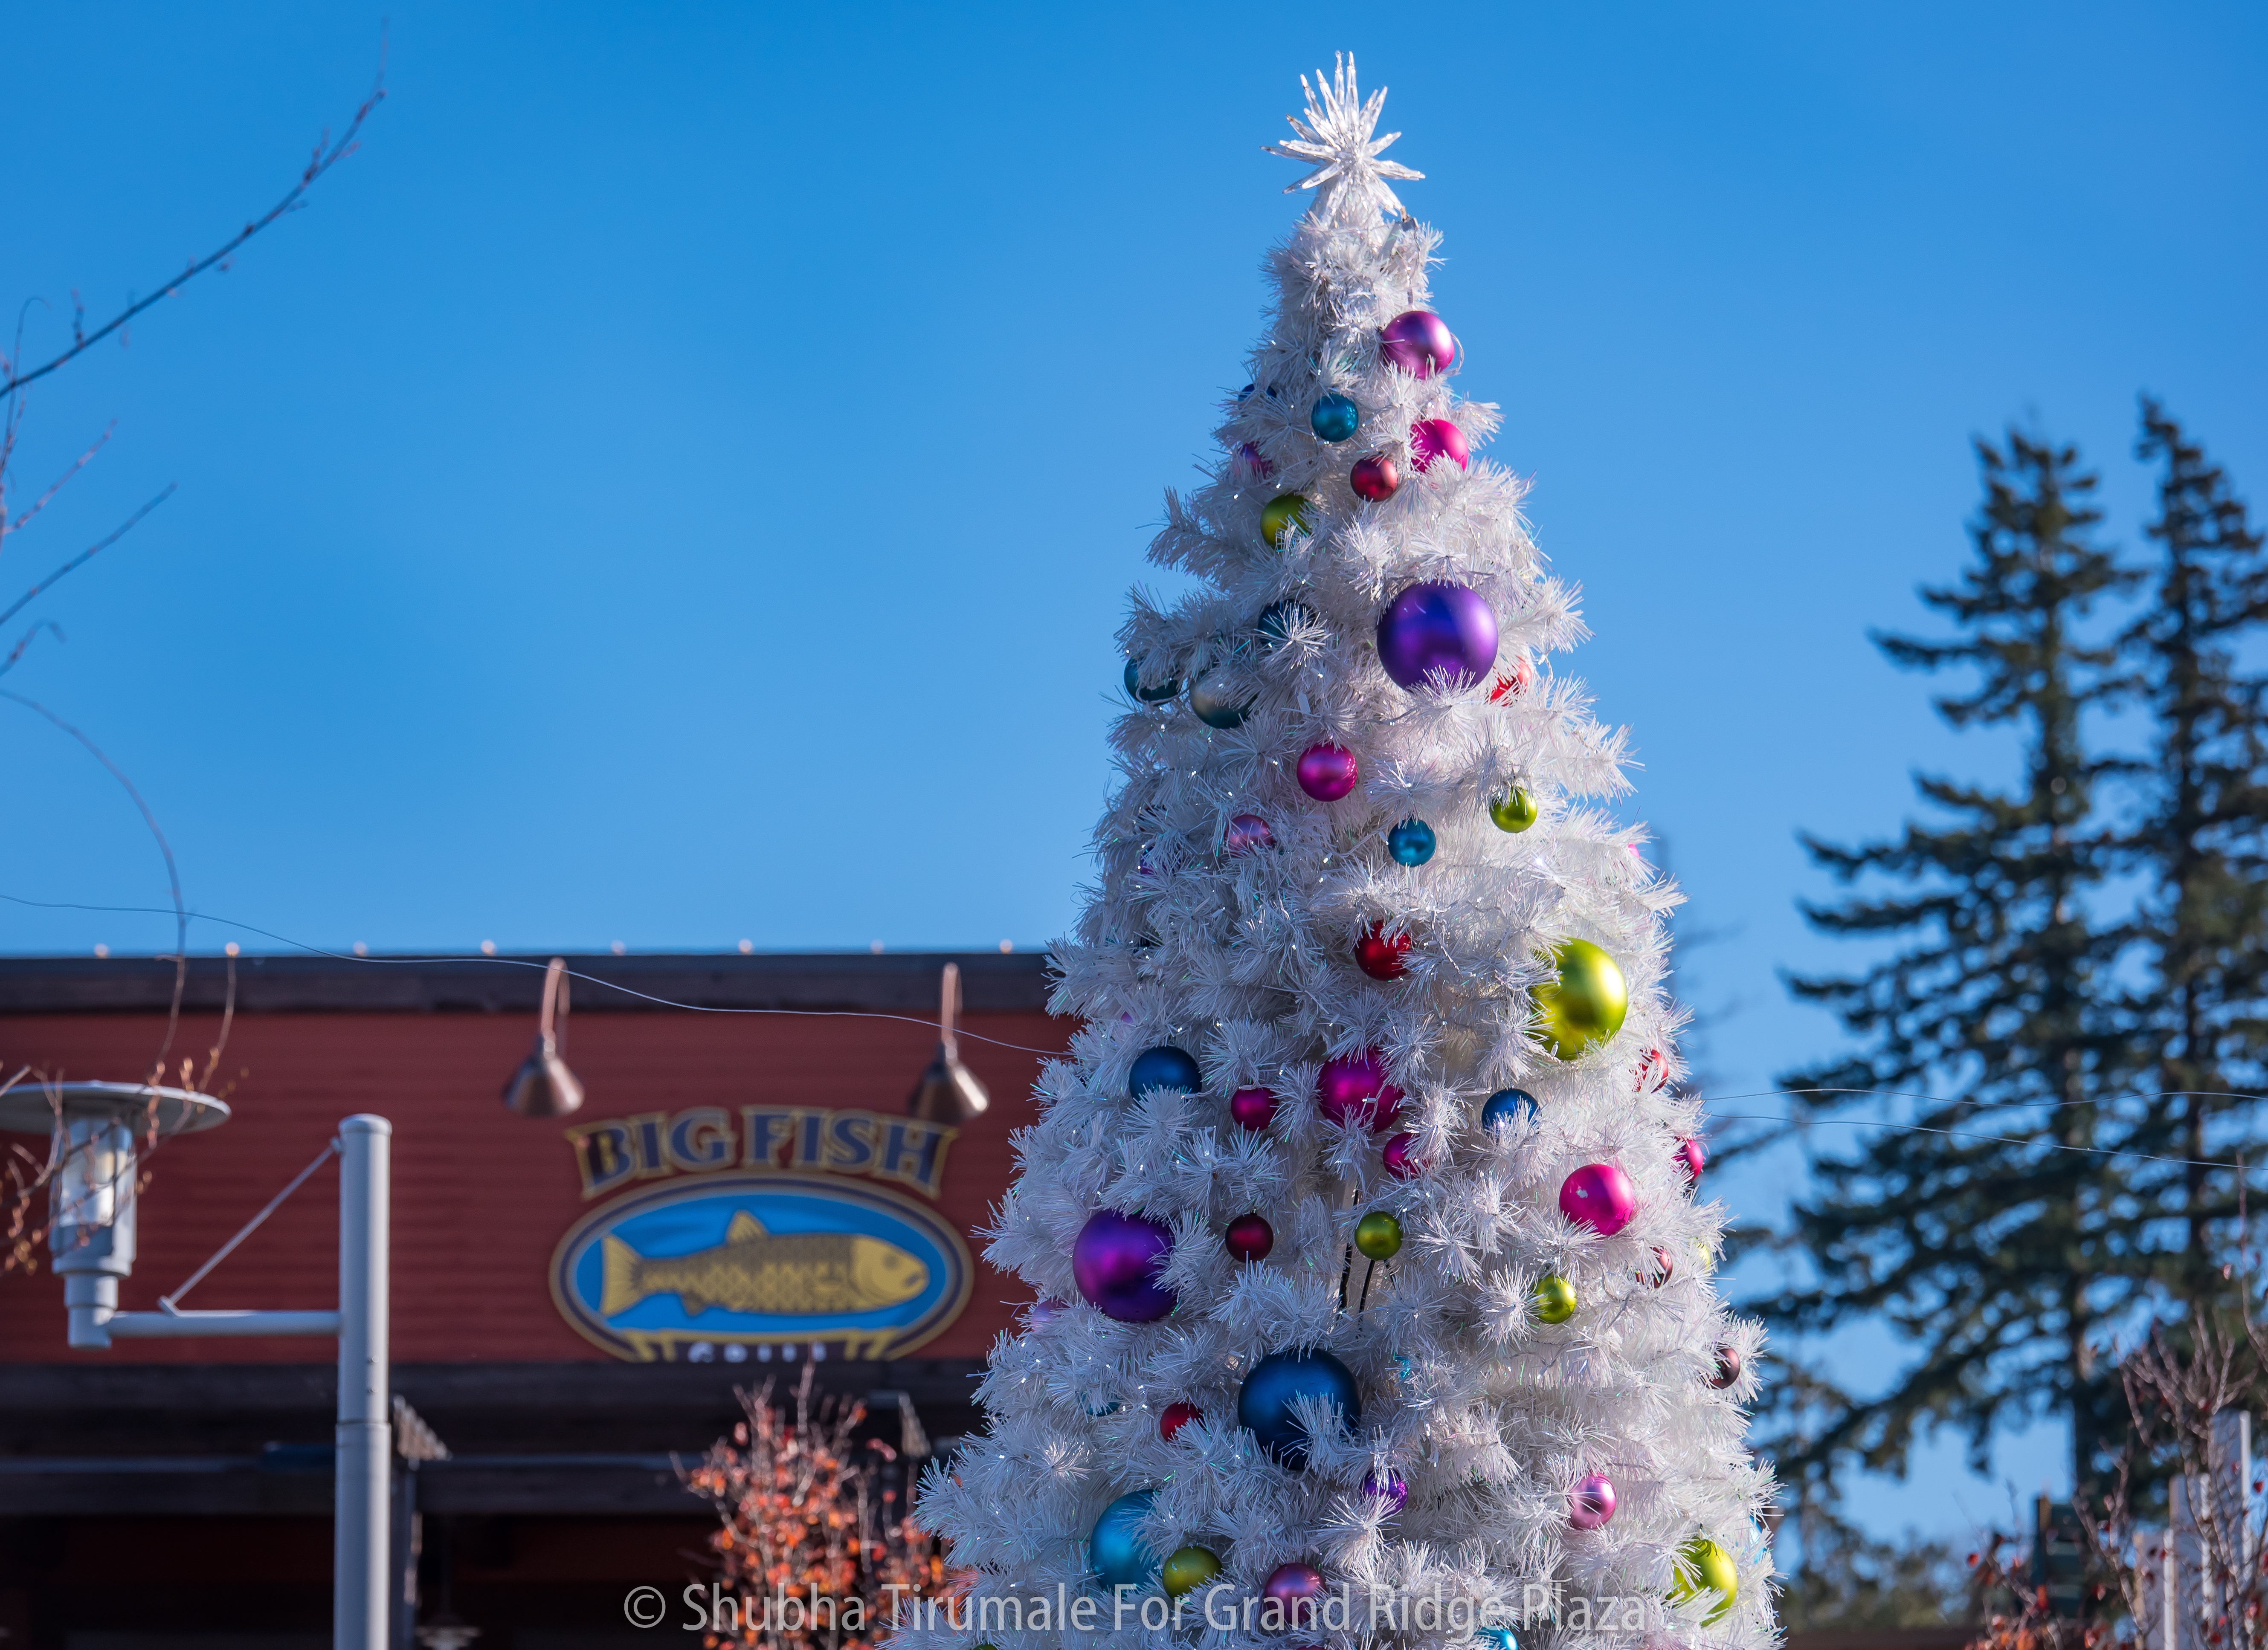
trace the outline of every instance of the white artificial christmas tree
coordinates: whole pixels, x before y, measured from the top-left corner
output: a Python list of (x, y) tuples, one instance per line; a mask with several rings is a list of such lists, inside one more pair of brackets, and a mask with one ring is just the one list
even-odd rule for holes
[(1498, 420), (1448, 387), (1460, 349), (1427, 301), (1434, 231), (1410, 220), (1385, 180), (1421, 175), (1379, 158), (1381, 93), (1362, 102), (1346, 61), (1276, 152), (1312, 163), (1313, 208), (1270, 260), (1281, 303), (1226, 421), (1213, 482), (1167, 508), (1152, 559), (1198, 582), (1170, 612), (1134, 596), (1116, 791), (1098, 834), (1101, 874), (1074, 942), (1057, 946), (1057, 1008), (1084, 1020), (1067, 1059), (1049, 1065), (987, 1253), (1039, 1296), (1022, 1333), (998, 1341), (979, 1392), (989, 1422), (924, 1481), (917, 1513), (974, 1580), (968, 1602), (901, 1624), (906, 1650), (1182, 1643), (1288, 1649), (1308, 1645), (1769, 1645), (1777, 1639), (1761, 1514), (1772, 1488), (1743, 1445), (1758, 1331), (1728, 1316), (1711, 1282), (1723, 1212), (1698, 1201), (1697, 1104), (1678, 1096), (1663, 917), (1678, 896), (1597, 802), (1626, 791), (1624, 737), (1594, 721), (1580, 687), (1543, 663), (1582, 637), (1571, 591), (1550, 577), (1521, 521), (1520, 480), (1472, 453)]

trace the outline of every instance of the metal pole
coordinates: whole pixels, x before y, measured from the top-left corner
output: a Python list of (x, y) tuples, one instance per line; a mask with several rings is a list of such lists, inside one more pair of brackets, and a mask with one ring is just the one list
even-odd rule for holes
[(389, 1388), (390, 1123), (382, 1117), (358, 1113), (339, 1126), (342, 1153), (339, 1317), (335, 1536), (335, 1650), (387, 1650), (390, 1585), (389, 1546), (392, 1436)]

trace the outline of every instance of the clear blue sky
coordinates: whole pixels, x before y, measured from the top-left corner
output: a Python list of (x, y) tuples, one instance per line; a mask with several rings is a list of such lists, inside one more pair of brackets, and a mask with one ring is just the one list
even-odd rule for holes
[[(1638, 737), (1640, 796), (1715, 942), (1691, 959), (1721, 1091), (1739, 1092), (1833, 1042), (1830, 1025), (1784, 1002), (1774, 972), (1829, 955), (1798, 923), (1799, 826), (1848, 837), (1895, 827), (1916, 765), (1989, 771), (1994, 751), (1949, 738), (1864, 632), (1920, 621), (1911, 590), (1956, 566), (1976, 488), (1968, 437), (2021, 416), (2094, 454), (2129, 543), (2143, 485), (2128, 457), (2137, 391), (2162, 393), (2257, 496), (2268, 496), (2268, 334), (2261, 303), (2268, 19), (2241, 5), (997, 8), (390, 4), (392, 93), (357, 154), (291, 220), (34, 397), (19, 479), (37, 485), (115, 418), (112, 446), (0, 562), (7, 597), (171, 480), (176, 498), (31, 612), (61, 624), (5, 681), (87, 729), (138, 781), (173, 840), (194, 905), (327, 947), (907, 947), (1042, 942), (1069, 923), (1103, 788), (1114, 633), (1167, 484), (1188, 480), (1259, 320), (1258, 259), (1299, 208), (1278, 193), (1297, 169), (1259, 152), (1299, 100), (1295, 77), (1351, 46), (1425, 180), (1404, 197), (1447, 236), (1437, 296), (1470, 353), (1462, 388), (1506, 408), (1496, 457), (1535, 478), (1534, 523), (1598, 633), (1573, 664)], [(76, 286), (94, 314), (161, 279), (282, 192), (319, 129), (352, 110), (377, 59), (376, 7), (14, 7), (0, 19), (0, 150), (11, 156), (0, 295), (28, 299), (27, 349), (59, 336)], [(46, 723), (1, 703), (0, 893), (83, 904), (162, 904), (159, 862), (109, 778)], [(160, 950), (164, 920), (0, 907), (0, 950)], [(1875, 1500), (1877, 1522), (1958, 1528), (1936, 1481)], [(2038, 1436), (2004, 1453), (2028, 1492), (2060, 1448)]]

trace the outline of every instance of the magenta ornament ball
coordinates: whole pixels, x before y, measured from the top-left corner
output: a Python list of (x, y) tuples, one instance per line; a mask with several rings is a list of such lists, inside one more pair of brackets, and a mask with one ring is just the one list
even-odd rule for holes
[(1081, 1294), (1114, 1320), (1132, 1323), (1153, 1322), (1167, 1316), (1175, 1305), (1175, 1294), (1156, 1282), (1155, 1269), (1172, 1250), (1172, 1233), (1163, 1222), (1106, 1208), (1091, 1216), (1076, 1240), (1073, 1251), (1074, 1279)]
[(1382, 1156), (1384, 1165), (1388, 1174), (1396, 1178), (1410, 1178), (1420, 1173), (1424, 1166), (1417, 1155), (1417, 1145), (1414, 1134), (1405, 1132), (1395, 1135), (1383, 1148)]
[(1484, 677), (1497, 660), (1499, 641), (1498, 620), (1486, 600), (1468, 586), (1445, 582), (1414, 584), (1401, 591), (1377, 620), (1376, 642), (1381, 665), (1398, 686), (1413, 689), (1432, 678), (1446, 678), (1453, 686), (1467, 686)]
[(1595, 1530), (1605, 1526), (1613, 1517), (1617, 1503), (1616, 1494), (1611, 1480), (1603, 1473), (1593, 1473), (1582, 1478), (1571, 1492), (1568, 1515), (1570, 1525), (1580, 1530)]
[(1225, 832), (1223, 847), (1230, 855), (1240, 855), (1274, 846), (1272, 830), (1264, 819), (1256, 815), (1241, 814), (1232, 818)]
[(1410, 428), (1410, 440), (1413, 469), (1423, 473), (1439, 458), (1448, 458), (1461, 468), (1469, 467), (1469, 444), (1462, 429), (1449, 419), (1430, 419), (1416, 422)]
[(1231, 1097), (1228, 1107), (1232, 1120), (1244, 1128), (1257, 1133), (1266, 1129), (1273, 1117), (1276, 1096), (1265, 1087), (1248, 1087), (1237, 1089)]
[(1674, 1155), (1684, 1173), (1690, 1186), (1697, 1186), (1709, 1158), (1705, 1147), (1698, 1138), (1687, 1137), (1681, 1140)]
[(1381, 332), (1381, 354), (1393, 365), (1420, 379), (1445, 374), (1454, 368), (1459, 354), (1457, 341), (1442, 319), (1430, 311), (1413, 310), (1396, 316)]
[(1323, 1116), (1333, 1123), (1344, 1124), (1359, 1118), (1373, 1132), (1385, 1127), (1397, 1113), (1404, 1095), (1387, 1080), (1383, 1057), (1375, 1048), (1326, 1061), (1317, 1079), (1317, 1099)]
[(1296, 1561), (1278, 1566), (1263, 1582), (1262, 1620), (1265, 1623), (1270, 1614), (1268, 1604), (1273, 1603), (1276, 1618), (1285, 1627), (1313, 1624), (1327, 1588), (1322, 1572), (1312, 1564)]
[(1559, 1192), (1558, 1204), (1562, 1214), (1577, 1225), (1587, 1227), (1603, 1236), (1612, 1236), (1626, 1227), (1638, 1211), (1635, 1188), (1626, 1173), (1616, 1164), (1594, 1162), (1578, 1169), (1565, 1177)]
[(1352, 791), (1359, 781), (1359, 767), (1352, 752), (1335, 744), (1319, 744), (1303, 752), (1297, 764), (1297, 777), (1301, 788), (1316, 801), (1336, 801)]

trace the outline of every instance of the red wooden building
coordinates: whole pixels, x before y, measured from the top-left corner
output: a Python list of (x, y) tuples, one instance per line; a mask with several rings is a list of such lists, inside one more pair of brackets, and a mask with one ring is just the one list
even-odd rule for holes
[[(1016, 1285), (983, 1264), (977, 1231), (1005, 1186), (1040, 1060), (1066, 1044), (1070, 1026), (1046, 1015), (1042, 957), (988, 955), (579, 957), (565, 1056), (588, 1095), (576, 1115), (542, 1121), (511, 1115), (497, 1096), (534, 1035), (544, 959), (238, 959), (232, 1023), (211, 1084), (233, 1111), (224, 1127), (166, 1141), (151, 1155), (140, 1216), (141, 1254), (120, 1304), (151, 1309), (320, 1151), (342, 1117), (369, 1111), (393, 1121), (393, 1385), (449, 1452), (415, 1467), (421, 1621), (446, 1612), (479, 1631), (482, 1650), (539, 1650), (652, 1642), (623, 1617), (630, 1588), (659, 1585), (673, 1601), (700, 1567), (708, 1518), (675, 1473), (739, 1419), (734, 1389), (814, 1369), (827, 1390), (862, 1398), (894, 1443), (969, 1430), (971, 1379), (1023, 1300)], [(68, 1349), (60, 1283), (44, 1266), (0, 1277), (0, 1642), (58, 1650), (328, 1645), (334, 1364), (328, 1340), (134, 1342), (101, 1353)], [(0, 959), (0, 1061), (63, 1078), (143, 1079), (165, 1039), (174, 968), (146, 959)], [(336, 1175), (320, 1171), (195, 1291), (197, 1308), (329, 1308), (336, 1292)], [(954, 1128), (909, 1118), (907, 1096), (934, 1049), (939, 970), (948, 959), (963, 970), (962, 1058), (990, 1091), (990, 1111)], [(231, 986), (221, 958), (195, 961), (168, 1067), (205, 1072)]]

